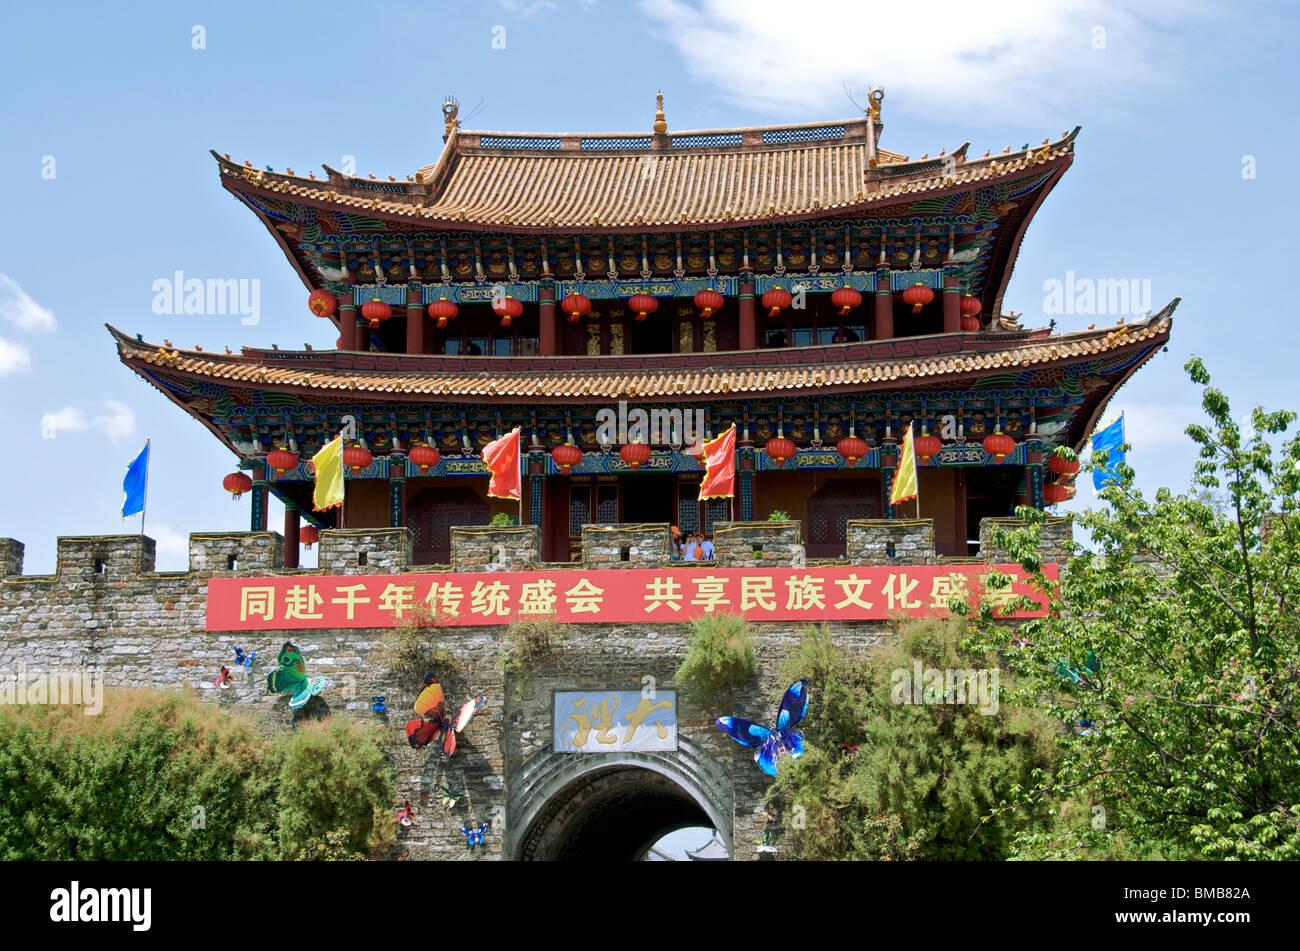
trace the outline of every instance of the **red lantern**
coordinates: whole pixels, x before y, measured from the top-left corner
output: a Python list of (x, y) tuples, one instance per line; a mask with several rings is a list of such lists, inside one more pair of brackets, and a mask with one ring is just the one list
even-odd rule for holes
[(370, 466), (373, 460), (373, 456), (368, 449), (360, 446), (349, 446), (343, 449), (343, 463), (355, 473)]
[(551, 456), (556, 466), (562, 474), (568, 474), (573, 466), (578, 465), (583, 460), (583, 452), (577, 446), (570, 444), (564, 444), (552, 448)]
[(224, 477), (223, 482), (224, 489), (232, 494), (232, 499), (238, 499), (242, 493), (250, 491), (252, 487), (252, 480), (248, 475), (242, 472), (233, 472)]
[(501, 326), (507, 328), (511, 326), (511, 321), (521, 315), (523, 311), (523, 304), (518, 300), (511, 297), (504, 297), (493, 300), (492, 306), (495, 313), (501, 317)]
[(840, 439), (836, 445), (837, 451), (847, 462), (851, 466), (866, 455), (868, 447), (865, 441), (858, 437), (852, 436)]
[(388, 304), (378, 300), (371, 300), (362, 305), (362, 316), (368, 323), (371, 330), (378, 329), (380, 323), (391, 317), (391, 308)]
[(438, 464), (440, 459), (440, 452), (434, 447), (422, 443), (411, 447), (408, 453), (408, 458), (412, 464), (422, 470), (432, 468)]
[(978, 317), (982, 308), (980, 299), (970, 294), (964, 294), (960, 300), (960, 312), (963, 316), (972, 317)]
[(833, 305), (840, 308), (840, 316), (847, 316), (852, 309), (860, 305), (862, 301), (862, 296), (856, 289), (846, 286), (838, 289), (832, 293), (831, 298)]
[(940, 452), (943, 447), (942, 441), (936, 436), (925, 434), (915, 438), (913, 444), (913, 448), (916, 458), (924, 462)]
[(620, 455), (623, 460), (634, 471), (651, 457), (651, 450), (649, 446), (643, 443), (634, 442), (621, 446)]
[(275, 449), (267, 453), (266, 460), (267, 464), (279, 475), (296, 468), (299, 462), (299, 457), (295, 453), (280, 449)]
[(566, 314), (569, 322), (578, 322), (581, 317), (589, 313), (591, 309), (591, 302), (585, 295), (574, 293), (565, 297), (561, 303), (561, 308)]
[(919, 314), (923, 306), (932, 302), (934, 298), (934, 291), (922, 284), (916, 283), (905, 290), (902, 296), (905, 303), (912, 305), (912, 314)]
[(791, 440), (783, 436), (778, 436), (768, 440), (765, 446), (765, 450), (768, 456), (772, 458), (778, 466), (783, 466), (786, 461), (794, 456), (796, 452), (796, 446)]
[(333, 315), (338, 304), (337, 300), (333, 294), (323, 289), (316, 289), (311, 292), (308, 299), (308, 307), (315, 316), (327, 318)]
[(627, 305), (638, 314), (634, 320), (643, 321), (649, 313), (653, 313), (658, 308), (658, 302), (656, 298), (651, 295), (640, 293), (631, 297)]
[(1049, 483), (1043, 486), (1043, 498), (1046, 504), (1051, 505), (1055, 505), (1068, 500), (1072, 496), (1069, 488), (1058, 483)]
[(996, 431), (984, 439), (982, 444), (985, 452), (989, 455), (994, 457), (996, 463), (1001, 464), (1006, 457), (1015, 451), (1016, 445), (1014, 440), (1009, 436)]
[(1076, 459), (1072, 460), (1062, 456), (1053, 454), (1049, 460), (1049, 467), (1051, 471), (1059, 475), (1068, 477), (1077, 473), (1080, 468), (1080, 462)]
[(301, 527), (299, 534), (299, 540), (303, 547), (310, 549), (319, 539), (319, 530), (314, 526), (309, 524)]
[(701, 311), (700, 316), (704, 319), (712, 319), (713, 314), (722, 308), (725, 300), (720, 293), (711, 289), (705, 289), (696, 293), (694, 297), (694, 304)]
[(429, 316), (437, 321), (436, 327), (441, 328), (446, 327), (448, 321), (456, 317), (458, 310), (457, 303), (443, 298), (430, 303), (427, 308)]
[(981, 327), (981, 323), (978, 317), (970, 316), (963, 316), (961, 319), (961, 329), (966, 332), (978, 332)]
[(779, 287), (770, 289), (762, 295), (761, 303), (764, 308), (768, 309), (770, 317), (776, 317), (784, 309), (789, 308), (792, 302), (792, 297), (789, 291)]

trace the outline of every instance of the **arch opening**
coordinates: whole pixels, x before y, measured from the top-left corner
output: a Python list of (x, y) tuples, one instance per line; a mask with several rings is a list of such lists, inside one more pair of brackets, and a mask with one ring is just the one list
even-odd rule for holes
[(714, 820), (688, 790), (666, 774), (638, 765), (617, 764), (595, 769), (579, 775), (549, 798), (520, 838), (519, 859), (543, 861), (633, 861), (643, 859), (650, 847), (671, 831), (692, 827), (717, 828)]

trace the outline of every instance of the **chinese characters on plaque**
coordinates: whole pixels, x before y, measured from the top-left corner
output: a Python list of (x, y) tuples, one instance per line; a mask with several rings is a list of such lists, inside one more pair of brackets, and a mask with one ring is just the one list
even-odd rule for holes
[(559, 691), (554, 694), (554, 748), (555, 752), (674, 751), (677, 747), (676, 691), (608, 691)]

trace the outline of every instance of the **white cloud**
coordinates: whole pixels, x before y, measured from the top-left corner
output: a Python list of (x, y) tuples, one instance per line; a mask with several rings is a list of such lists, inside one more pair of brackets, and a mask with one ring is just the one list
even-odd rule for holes
[(1199, 406), (1185, 403), (1133, 404), (1112, 403), (1107, 409), (1106, 415), (1098, 430), (1112, 422), (1122, 410), (1124, 417), (1124, 439), (1137, 450), (1175, 445), (1191, 445), (1183, 430), (1189, 423), (1200, 420), (1203, 414)]
[(128, 406), (112, 398), (104, 398), (101, 402), (104, 412), (91, 418), (79, 407), (68, 405), (56, 411), (43, 414), (41, 418), (42, 433), (47, 438), (57, 438), (59, 432), (85, 431), (93, 428), (107, 436), (111, 442), (117, 442), (135, 431), (136, 425), (134, 413)]
[(101, 402), (106, 412), (94, 418), (93, 423), (94, 427), (103, 432), (110, 440), (115, 442), (129, 435), (135, 431), (136, 425), (134, 413), (128, 406), (116, 400), (110, 398), (106, 398)]
[(548, 13), (557, 11), (560, 5), (552, 0), (498, 0), (498, 4), (505, 12), (521, 19), (530, 18), (540, 13)]
[(57, 328), (53, 312), (39, 304), (24, 291), (16, 281), (0, 272), (0, 315), (23, 330), (42, 332), (50, 332)]
[(167, 525), (146, 525), (145, 533), (154, 539), (156, 544), (156, 567), (168, 569), (188, 567), (189, 537)]
[(869, 84), (886, 88), (884, 120), (889, 123), (890, 107), (944, 119), (1076, 122), (1095, 110), (1100, 95), (1121, 106), (1137, 87), (1149, 99), (1152, 84), (1164, 81), (1168, 61), (1181, 52), (1173, 25), (1209, 15), (1198, 2), (1171, 11), (1127, 0), (1006, 0), (995, 7), (966, 0), (933, 0), (925, 5), (868, 3), (858, 0), (804, 0), (793, 7), (784, 0), (640, 0), (640, 7), (662, 39), (675, 47), (691, 77), (714, 87), (722, 99), (749, 109), (795, 112), (809, 118), (853, 113), (842, 87), (846, 81), (862, 103)]
[(30, 351), (24, 345), (0, 338), (0, 377), (16, 372), (25, 371), (31, 367), (31, 358)]

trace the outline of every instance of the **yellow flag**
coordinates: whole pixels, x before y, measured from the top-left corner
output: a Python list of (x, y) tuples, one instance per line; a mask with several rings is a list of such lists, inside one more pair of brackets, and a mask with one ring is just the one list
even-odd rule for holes
[(890, 493), (890, 505), (895, 505), (902, 501), (916, 497), (918, 492), (916, 462), (913, 441), (912, 425), (910, 422), (904, 437), (897, 470)]
[(337, 505), (342, 506), (344, 496), (343, 459), (343, 440), (341, 434), (326, 445), (311, 458), (315, 474), (315, 484), (313, 498), (313, 506), (315, 511), (323, 511)]

